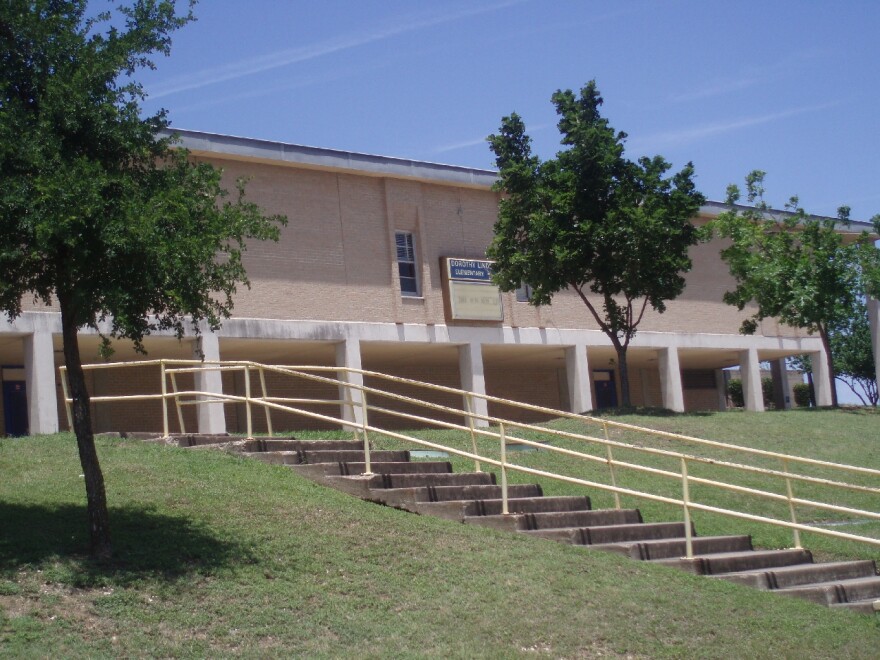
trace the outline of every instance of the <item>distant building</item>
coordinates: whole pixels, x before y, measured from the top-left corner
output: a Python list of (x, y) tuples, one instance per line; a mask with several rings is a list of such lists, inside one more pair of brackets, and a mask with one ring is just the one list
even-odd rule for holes
[[(274, 364), (311, 364), (359, 367), (576, 412), (617, 405), (620, 396), (614, 349), (574, 293), (561, 292), (548, 307), (534, 308), (521, 292), (502, 294), (488, 281), (485, 250), (492, 237), (498, 200), (491, 171), (187, 131), (179, 133), (193, 157), (223, 167), (230, 186), (238, 176), (248, 177), (248, 197), (270, 213), (283, 213), (290, 219), (279, 243), (251, 243), (244, 259), (253, 286), (236, 294), (234, 315), (219, 332), (181, 343), (170, 335), (153, 335), (144, 342), (150, 357), (191, 358), (198, 349), (209, 359), (245, 359)], [(722, 294), (734, 286), (715, 242), (692, 248), (693, 265), (684, 294), (661, 315), (649, 310), (629, 351), (632, 403), (681, 411), (724, 408), (725, 396), (722, 369), (738, 365), (744, 375), (747, 409), (762, 410), (759, 363), (805, 353), (814, 355), (816, 394), (820, 406), (831, 403), (831, 391), (820, 339), (767, 319), (753, 337), (739, 334), (740, 322), (751, 313), (722, 303)], [(66, 425), (56, 368), (62, 364), (60, 316), (55, 308), (25, 303), (25, 313), (13, 322), (0, 319), (0, 361), (3, 387), (2, 428), (8, 433), (51, 432)], [(95, 408), (96, 430), (148, 430), (161, 428), (157, 405), (110, 404)], [(93, 394), (157, 391), (158, 376), (145, 368), (141, 376), (120, 378), (111, 371), (89, 376)], [(226, 414), (199, 414), (199, 426), (205, 431), (243, 429), (235, 407), (227, 405)], [(98, 361), (99, 336), (85, 332), (80, 337), (84, 361)], [(712, 201), (701, 208), (695, 222), (702, 224), (726, 208)], [(127, 345), (119, 344), (114, 359), (137, 358)], [(228, 377), (226, 389), (243, 391), (243, 381)], [(854, 222), (856, 232), (869, 225)], [(447, 403), (460, 407), (454, 396)]]

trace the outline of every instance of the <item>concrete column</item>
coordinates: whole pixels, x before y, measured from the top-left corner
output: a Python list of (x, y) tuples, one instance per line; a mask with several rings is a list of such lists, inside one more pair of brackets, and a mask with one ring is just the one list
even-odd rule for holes
[[(223, 403), (216, 402), (212, 403), (197, 405), (197, 418), (198, 432), (202, 434), (221, 434), (226, 433), (226, 423)], [(218, 335), (204, 327), (202, 334), (193, 343), (193, 353), (194, 359), (202, 359), (209, 362), (220, 360), (219, 340)], [(221, 371), (207, 369), (194, 374), (194, 383), (196, 390), (216, 394), (223, 394)]]
[(775, 360), (771, 361), (771, 369), (773, 384), (774, 400), (774, 404), (777, 410), (787, 410), (792, 408), (793, 398), (793, 392), (788, 377), (788, 372), (785, 358)]
[(569, 411), (576, 413), (588, 412), (592, 410), (592, 397), (590, 387), (590, 375), (586, 348), (585, 344), (565, 348), (566, 370), (569, 398)]
[[(362, 373), (344, 371), (338, 373), (338, 379), (342, 382), (352, 386), (348, 387), (344, 385), (339, 385), (339, 397), (342, 402), (340, 415), (343, 420), (359, 425), (363, 424), (363, 392), (358, 388), (363, 386), (364, 382)], [(359, 340), (350, 338), (336, 344), (336, 366), (358, 370), (362, 368), (360, 345)]]
[(764, 411), (763, 395), (761, 383), (760, 370), (760, 365), (758, 357), (757, 349), (748, 349), (739, 353), (740, 369), (745, 409), (751, 411)]
[(37, 331), (24, 338), (24, 361), (28, 415), (28, 431), (30, 435), (57, 433), (59, 429), (52, 334), (47, 331)]
[(880, 301), (874, 298), (869, 296), (867, 300), (867, 304), (870, 327), (875, 370), (875, 376), (879, 390), (880, 388)]
[(677, 348), (671, 347), (658, 350), (658, 366), (660, 378), (663, 407), (676, 412), (684, 412), (685, 408), (679, 359)]
[(832, 405), (832, 392), (831, 388), (834, 387), (828, 367), (826, 356), (826, 352), (823, 347), (820, 351), (810, 354), (813, 372), (813, 382), (815, 394), (816, 405), (820, 407)]
[(727, 379), (725, 376), (726, 373), (724, 369), (717, 369), (714, 371), (715, 377), (715, 383), (718, 399), (718, 408), (721, 412), (727, 410)]
[[(469, 343), (459, 347), (459, 364), (461, 384), (461, 389), (478, 394), (486, 394), (484, 370), (480, 343)], [(479, 415), (488, 416), (488, 402), (480, 396), (474, 396), (472, 413)], [(485, 420), (477, 419), (474, 426), (486, 427), (490, 424)]]

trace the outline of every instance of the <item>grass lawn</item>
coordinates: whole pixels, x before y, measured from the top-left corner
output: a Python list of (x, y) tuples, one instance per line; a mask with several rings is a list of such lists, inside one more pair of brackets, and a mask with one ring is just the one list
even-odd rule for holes
[[(194, 656), (407, 657), (826, 657), (875, 658), (880, 644), (880, 617), (855, 615), (593, 551), (410, 514), (369, 504), (300, 479), (288, 469), (213, 452), (181, 450), (131, 441), (99, 439), (99, 451), (106, 477), (116, 558), (107, 564), (87, 560), (84, 491), (73, 438), (65, 434), (0, 442), (0, 657)], [(878, 467), (879, 415), (838, 412), (731, 414), (620, 419), (806, 455)], [(731, 521), (697, 516), (698, 531), (706, 533)], [(853, 555), (845, 544), (829, 541), (824, 552)], [(522, 461), (546, 462), (549, 452), (522, 453)], [(647, 520), (666, 512), (639, 502)]]

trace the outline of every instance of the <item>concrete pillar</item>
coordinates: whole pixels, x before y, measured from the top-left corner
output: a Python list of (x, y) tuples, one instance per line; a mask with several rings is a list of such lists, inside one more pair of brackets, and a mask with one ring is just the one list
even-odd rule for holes
[(832, 388), (834, 384), (832, 381), (830, 372), (828, 368), (825, 349), (823, 347), (820, 351), (810, 354), (813, 373), (813, 382), (815, 395), (816, 405), (820, 407), (832, 405)]
[(869, 296), (867, 300), (867, 304), (870, 327), (875, 370), (875, 379), (880, 390), (880, 301), (874, 298)]
[(569, 398), (569, 410), (577, 414), (592, 411), (592, 397), (590, 387), (590, 375), (586, 348), (585, 344), (565, 348), (566, 370)]
[[(216, 402), (212, 403), (197, 405), (197, 418), (198, 432), (204, 434), (219, 434), (226, 433), (226, 423), (223, 403)], [(217, 335), (208, 329), (203, 329), (202, 333), (193, 343), (193, 353), (194, 359), (202, 359), (208, 362), (220, 361), (219, 339)], [(216, 394), (223, 394), (221, 371), (204, 369), (206, 370), (194, 373), (194, 384), (196, 390)], [(204, 399), (208, 397), (200, 397)]]
[(763, 395), (761, 383), (760, 370), (760, 365), (758, 357), (757, 349), (750, 349), (740, 352), (739, 360), (744, 402), (745, 409), (751, 411), (764, 411)]
[(57, 433), (59, 429), (53, 346), (51, 331), (37, 331), (24, 338), (24, 362), (28, 415), (28, 430), (30, 435)]
[(684, 412), (685, 408), (678, 351), (675, 347), (658, 350), (658, 366), (660, 378), (663, 407), (676, 412)]
[[(362, 407), (363, 393), (359, 387), (363, 387), (364, 382), (363, 375), (358, 372), (340, 371), (337, 378), (342, 382), (352, 386), (348, 387), (344, 385), (339, 385), (339, 399), (344, 402), (341, 404), (340, 415), (343, 420), (359, 425), (363, 424), (363, 411)], [(361, 353), (359, 340), (349, 338), (337, 344), (335, 349), (336, 355), (336, 366), (345, 368), (358, 370), (362, 369)]]
[(715, 383), (718, 400), (718, 408), (721, 412), (727, 410), (728, 405), (727, 400), (727, 384), (726, 371), (723, 369), (717, 369), (714, 371), (715, 379)]
[(788, 372), (785, 358), (775, 360), (771, 361), (771, 371), (773, 383), (773, 388), (774, 404), (777, 410), (787, 410), (792, 408), (793, 398), (793, 392), (788, 377)]
[[(461, 389), (480, 395), (486, 395), (484, 369), (480, 343), (470, 343), (459, 347), (459, 364), (461, 384)], [(472, 413), (479, 415), (488, 416), (488, 402), (480, 396), (474, 396)], [(489, 424), (487, 420), (477, 419), (474, 426), (487, 427)]]

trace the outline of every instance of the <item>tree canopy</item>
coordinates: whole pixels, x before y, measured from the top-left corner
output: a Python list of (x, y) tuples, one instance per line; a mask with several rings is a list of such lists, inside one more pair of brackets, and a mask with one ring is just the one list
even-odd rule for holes
[(661, 155), (632, 162), (624, 157), (625, 132), (616, 132), (599, 113), (603, 100), (593, 80), (576, 95), (570, 90), (558, 91), (551, 97), (559, 118), (558, 127), (563, 147), (553, 159), (542, 161), (533, 153), (523, 120), (515, 113), (503, 118), (499, 133), (488, 136), (499, 172), (498, 190), (503, 191), (494, 238), (486, 254), (496, 261), (494, 279), (501, 289), (509, 292), (527, 283), (531, 291), (530, 303), (537, 305), (549, 304), (556, 293), (566, 289), (576, 292), (602, 331), (610, 338), (618, 357), (624, 406), (630, 405), (626, 351), (648, 307), (663, 313), (667, 302), (681, 295), (685, 285), (684, 274), (692, 268), (689, 250), (700, 239), (692, 221), (705, 198), (695, 189), (693, 164), (689, 163), (678, 173), (666, 177), (671, 166)]
[(847, 386), (864, 405), (877, 406), (879, 401), (877, 378), (871, 340), (871, 332), (866, 301), (861, 297), (855, 304), (852, 317), (833, 329), (831, 335), (831, 346), (836, 378)]
[[(834, 348), (830, 340), (834, 329), (845, 327), (856, 315), (856, 309), (866, 293), (875, 296), (880, 295), (880, 252), (873, 246), (874, 238), (868, 231), (845, 234), (851, 225), (849, 207), (840, 207), (836, 218), (811, 216), (799, 206), (797, 197), (792, 197), (786, 205), (784, 213), (775, 213), (764, 200), (764, 172), (754, 171), (746, 177), (748, 207), (737, 206), (741, 192), (736, 185), (729, 186), (727, 200), (730, 209), (719, 215), (708, 227), (731, 242), (721, 253), (738, 285), (725, 295), (723, 300), (741, 310), (753, 302), (757, 309), (742, 325), (742, 333), (753, 334), (762, 319), (773, 317), (790, 326), (804, 329), (821, 337), (826, 352), (829, 374), (835, 375)], [(875, 231), (880, 232), (880, 215), (873, 219)], [(832, 386), (832, 403), (837, 406), (836, 392)]]
[(214, 330), (229, 315), (236, 286), (247, 281), (241, 258), (247, 239), (278, 239), (281, 217), (268, 217), (246, 200), (242, 182), (235, 196), (228, 197), (221, 185), (221, 172), (206, 163), (194, 163), (161, 132), (169, 126), (165, 110), (148, 117), (141, 117), (142, 86), (133, 79), (138, 70), (153, 66), (152, 55), (169, 53), (171, 34), (193, 19), (190, 2), (182, 12), (168, 0), (136, 0), (111, 12), (89, 17), (85, 0), (9, 0), (0, 7), (0, 248), (0, 308), (12, 318), (20, 314), (25, 296), (60, 307), (65, 358), (74, 406), (74, 426), (86, 480), (93, 551), (109, 555), (110, 545), (103, 481), (92, 437), (88, 393), (83, 379), (77, 339), (77, 330), (109, 320), (111, 336), (130, 339), (141, 350), (144, 336), (155, 330), (171, 330), (182, 337), (188, 324), (196, 334), (201, 320)]

